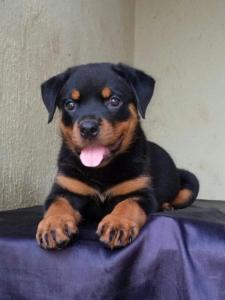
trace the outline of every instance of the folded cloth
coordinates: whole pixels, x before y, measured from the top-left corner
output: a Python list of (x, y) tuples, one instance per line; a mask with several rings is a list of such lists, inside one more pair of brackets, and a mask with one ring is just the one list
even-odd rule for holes
[(77, 300), (114, 299), (143, 300), (147, 299), (156, 300), (220, 300), (225, 299), (224, 281), (225, 277), (225, 214), (215, 209), (193, 207), (166, 213), (154, 213), (135, 241), (125, 248), (112, 251), (99, 242), (95, 232), (97, 224), (84, 224), (80, 226), (79, 234), (71, 246), (61, 251), (47, 251), (40, 249), (35, 240), (35, 231), (42, 214), (42, 207), (29, 208), (0, 212), (0, 300), (13, 299), (17, 300), (28, 299), (36, 300), (54, 299)]

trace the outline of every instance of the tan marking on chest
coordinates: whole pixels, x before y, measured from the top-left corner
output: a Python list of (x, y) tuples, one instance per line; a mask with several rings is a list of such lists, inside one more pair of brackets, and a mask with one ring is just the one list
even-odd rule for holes
[(150, 186), (151, 182), (150, 178), (146, 176), (142, 176), (134, 179), (128, 180), (116, 185), (101, 193), (100, 191), (88, 185), (87, 184), (76, 179), (59, 174), (56, 178), (56, 183), (63, 188), (73, 193), (82, 195), (83, 196), (90, 196), (98, 198), (103, 203), (106, 199), (124, 195), (140, 190), (144, 188), (148, 188)]
[(95, 196), (99, 194), (99, 193), (97, 190), (81, 181), (78, 180), (73, 178), (62, 175), (58, 175), (56, 178), (56, 183), (62, 187), (73, 193), (76, 193), (85, 196)]
[(149, 188), (151, 183), (150, 177), (146, 176), (141, 176), (134, 179), (131, 179), (118, 184), (110, 188), (105, 192), (109, 197), (113, 197), (117, 196), (124, 195), (140, 190), (145, 188)]

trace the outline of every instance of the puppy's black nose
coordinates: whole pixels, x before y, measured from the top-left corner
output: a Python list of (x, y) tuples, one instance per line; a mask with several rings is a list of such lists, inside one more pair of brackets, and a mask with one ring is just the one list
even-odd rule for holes
[(87, 120), (82, 120), (79, 125), (80, 131), (81, 136), (84, 138), (89, 138), (87, 139), (93, 138), (97, 136), (99, 132), (99, 125), (97, 120), (93, 119), (85, 119)]

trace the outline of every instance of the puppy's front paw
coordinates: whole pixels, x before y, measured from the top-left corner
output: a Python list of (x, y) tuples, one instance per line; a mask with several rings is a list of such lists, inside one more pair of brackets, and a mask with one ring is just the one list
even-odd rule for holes
[(133, 241), (137, 236), (140, 230), (138, 224), (137, 224), (133, 221), (127, 218), (119, 216), (116, 216), (109, 214), (100, 222), (98, 226), (97, 233), (100, 237), (100, 240), (112, 249), (116, 247), (120, 247), (125, 246)]
[(38, 225), (36, 236), (36, 239), (38, 243), (42, 248), (47, 249), (61, 249), (67, 246), (77, 232), (78, 231), (76, 223), (74, 218), (70, 215), (58, 215), (54, 216), (47, 216), (42, 219)]

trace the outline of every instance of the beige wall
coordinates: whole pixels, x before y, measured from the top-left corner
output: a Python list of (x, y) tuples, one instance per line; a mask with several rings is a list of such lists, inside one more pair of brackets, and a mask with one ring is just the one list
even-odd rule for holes
[(13, 1), (0, 1), (0, 108), (0, 209), (20, 207), (42, 203), (49, 190), (54, 176), (56, 155), (59, 147), (55, 128), (55, 124), (47, 125), (47, 114), (41, 102), (39, 87), (40, 83), (47, 78), (71, 65), (96, 61), (124, 61), (131, 64), (133, 60), (134, 14), (134, 0), (128, 0), (75, 0), (49, 0), (45, 1), (25, 0)]
[(198, 175), (201, 183), (200, 197), (208, 199), (225, 199), (225, 76), (225, 1), (221, 0), (212, 1), (208, 0), (191, 1), (187, 0), (171, 0), (165, 1), (161, 0), (136, 0), (134, 65), (144, 69), (155, 77), (157, 82), (155, 94), (144, 125), (150, 138), (164, 146), (173, 156), (179, 166), (192, 170)]
[(195, 1), (181, 0), (136, 0), (136, 10), (134, 0), (39, 0), (13, 0), (0, 2), (0, 119), (0, 209), (22, 207), (42, 203), (49, 190), (54, 177), (56, 156), (59, 148), (59, 140), (55, 124), (47, 125), (47, 114), (41, 101), (39, 88), (40, 82), (71, 65), (97, 61), (122, 61), (142, 68), (154, 76), (157, 82), (155, 93), (144, 124), (148, 137), (164, 146), (173, 156), (178, 165), (194, 171), (199, 176), (201, 183), (201, 198), (224, 199), (225, 191), (225, 140), (224, 136), (225, 120), (224, 116), (225, 106), (224, 96), (225, 92), (225, 2), (204, 0)]

